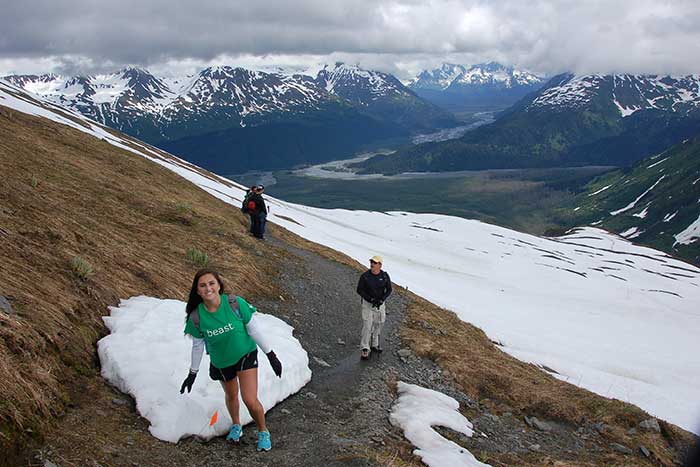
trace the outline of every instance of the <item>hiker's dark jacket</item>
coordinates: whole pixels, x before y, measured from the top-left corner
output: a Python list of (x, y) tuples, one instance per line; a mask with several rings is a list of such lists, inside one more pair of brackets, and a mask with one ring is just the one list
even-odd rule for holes
[(251, 193), (249, 200), (253, 200), (255, 203), (255, 210), (250, 214), (258, 215), (263, 214), (267, 214), (267, 209), (263, 198), (261, 194), (257, 193)]
[(357, 293), (366, 301), (372, 303), (375, 301), (379, 300), (383, 302), (388, 298), (392, 291), (391, 281), (389, 275), (383, 270), (377, 275), (372, 274), (371, 270), (368, 270), (360, 276), (357, 287)]

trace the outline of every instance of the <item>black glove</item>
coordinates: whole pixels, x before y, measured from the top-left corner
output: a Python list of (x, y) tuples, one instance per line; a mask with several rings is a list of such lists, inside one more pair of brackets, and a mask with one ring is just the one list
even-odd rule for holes
[(180, 393), (183, 394), (186, 388), (188, 393), (190, 393), (194, 382), (197, 375), (197, 373), (195, 372), (190, 371), (187, 377), (184, 381), (181, 387)]
[(266, 354), (272, 368), (276, 376), (280, 377), (281, 379), (282, 369), (282, 365), (281, 363), (276, 356), (277, 355), (273, 352), (275, 351), (271, 351)]

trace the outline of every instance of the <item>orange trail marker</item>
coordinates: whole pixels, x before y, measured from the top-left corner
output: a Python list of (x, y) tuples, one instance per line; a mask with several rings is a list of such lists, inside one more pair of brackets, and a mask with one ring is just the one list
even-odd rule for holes
[(209, 426), (214, 426), (216, 423), (218, 419), (218, 411), (215, 411), (211, 418), (210, 423), (209, 421)]

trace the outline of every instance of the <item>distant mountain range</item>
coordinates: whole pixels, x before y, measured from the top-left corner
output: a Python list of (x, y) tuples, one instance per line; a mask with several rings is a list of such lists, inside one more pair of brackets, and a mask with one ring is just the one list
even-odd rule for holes
[(700, 134), (700, 74), (681, 77), (632, 75), (593, 75), (577, 76), (565, 74), (553, 78), (539, 91), (529, 95), (502, 113), (494, 123), (477, 128), (456, 140), (423, 144), (404, 149), (389, 157), (381, 156), (367, 160), (360, 165), (365, 172), (447, 171), (481, 169), (600, 165), (627, 166), (645, 157), (660, 152), (684, 139)]
[(437, 69), (423, 71), (408, 83), (408, 87), (420, 96), (444, 108), (454, 112), (503, 109), (513, 104), (528, 94), (541, 88), (545, 83), (545, 78), (529, 72), (493, 62), (468, 66), (446, 63)]
[(337, 63), (321, 70), (316, 77), (299, 74), (269, 73), (225, 66), (207, 68), (192, 76), (174, 79), (158, 77), (143, 69), (128, 68), (115, 73), (95, 76), (19, 75), (4, 77), (10, 82), (52, 102), (75, 110), (92, 119), (180, 155), (211, 170), (226, 173), (255, 169), (288, 167), (301, 163), (319, 162), (351, 154), (353, 150), (376, 141), (391, 138), (406, 138), (411, 134), (457, 125), (451, 114), (422, 99), (390, 75)]
[(562, 212), (569, 225), (594, 225), (617, 233), (624, 237), (680, 256), (696, 264), (700, 263), (700, 137), (684, 141), (662, 153), (641, 160), (629, 169), (613, 171), (600, 177), (588, 184), (584, 192), (578, 195), (573, 205)]

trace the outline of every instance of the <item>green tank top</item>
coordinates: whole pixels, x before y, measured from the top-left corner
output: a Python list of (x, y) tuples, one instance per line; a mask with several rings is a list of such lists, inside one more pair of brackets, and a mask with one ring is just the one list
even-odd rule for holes
[(199, 323), (199, 329), (193, 324), (191, 315), (187, 320), (184, 332), (198, 338), (203, 338), (213, 366), (217, 368), (225, 368), (235, 364), (244, 356), (257, 348), (256, 344), (247, 332), (245, 326), (250, 320), (255, 309), (240, 297), (236, 297), (239, 313), (237, 314), (232, 310), (227, 295), (221, 295), (221, 304), (215, 312), (209, 312), (203, 303), (198, 305)]

